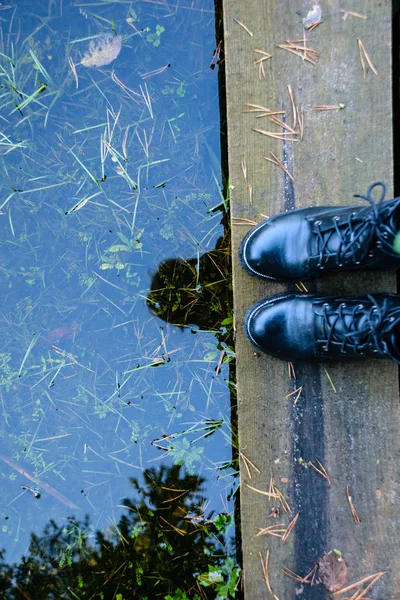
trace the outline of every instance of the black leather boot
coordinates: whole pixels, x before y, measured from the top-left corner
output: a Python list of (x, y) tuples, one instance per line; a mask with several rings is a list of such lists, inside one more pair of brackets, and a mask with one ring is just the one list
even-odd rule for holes
[(245, 315), (245, 332), (251, 342), (261, 350), (273, 356), (292, 362), (300, 361), (313, 362), (353, 360), (364, 358), (390, 358), (400, 365), (400, 296), (389, 294), (364, 295), (352, 297), (327, 297), (308, 294), (288, 294), (274, 296), (253, 305)]
[[(243, 240), (240, 251), (241, 264), (249, 273), (264, 279), (284, 281), (295, 280), (304, 280), (317, 277), (326, 272), (350, 270), (376, 270), (400, 268), (400, 255), (393, 251), (394, 238), (400, 226), (400, 198), (384, 201), (386, 186), (379, 181), (370, 186), (366, 196), (355, 195), (368, 202), (369, 206), (335, 207), (315, 207), (291, 211), (271, 218), (254, 227)], [(376, 205), (372, 197), (373, 188), (381, 188), (381, 196)]]

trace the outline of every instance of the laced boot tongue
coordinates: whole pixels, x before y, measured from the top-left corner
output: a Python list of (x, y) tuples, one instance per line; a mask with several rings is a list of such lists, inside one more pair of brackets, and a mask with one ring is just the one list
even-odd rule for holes
[(321, 315), (323, 323), (323, 350), (347, 355), (347, 358), (365, 356), (376, 357), (377, 355), (390, 358), (400, 365), (400, 304), (396, 297), (378, 297), (366, 296), (361, 297), (356, 301), (349, 299), (345, 302), (338, 300), (332, 303), (326, 302), (322, 305)]
[[(393, 251), (393, 244), (394, 236), (400, 228), (400, 197), (384, 203), (386, 187), (383, 183), (377, 182), (370, 186), (366, 196), (354, 195), (369, 203), (370, 207), (355, 208), (352, 213), (344, 213), (339, 210), (337, 216), (328, 215), (313, 223), (312, 229), (316, 236), (316, 254), (319, 258), (318, 265), (322, 269), (328, 260), (335, 260), (339, 268), (345, 264), (360, 264), (369, 252), (371, 245), (376, 244), (377, 248), (382, 248), (387, 255), (398, 258), (398, 254)], [(372, 195), (375, 188), (381, 188), (380, 198), (375, 202)]]
[(321, 232), (324, 239), (326, 252), (330, 255), (337, 255), (340, 262), (350, 259), (354, 261), (360, 260), (365, 253), (365, 248), (370, 242), (371, 234), (363, 225), (365, 219), (361, 216), (356, 219), (353, 218), (349, 224), (349, 217), (341, 220), (337, 220), (334, 227), (330, 226), (330, 231)]
[(368, 343), (370, 336), (370, 331), (368, 314), (363, 305), (353, 305), (347, 306), (344, 302), (339, 305), (338, 310), (331, 314), (327, 313), (327, 320), (329, 332), (327, 338), (332, 342), (341, 344), (344, 349), (349, 346), (363, 346)]

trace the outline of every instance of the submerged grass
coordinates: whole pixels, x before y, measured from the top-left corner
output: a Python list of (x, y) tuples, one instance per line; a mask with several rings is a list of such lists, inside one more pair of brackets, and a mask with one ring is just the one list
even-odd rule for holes
[[(211, 36), (211, 21), (201, 12), (177, 10), (168, 27), (159, 25), (164, 8), (160, 5), (133, 10), (130, 2), (112, 3), (102, 3), (100, 7), (64, 7), (63, 19), (42, 17), (56, 7), (39, 2), (41, 24), (33, 23), (18, 6), (7, 33), (0, 40), (1, 129), (0, 158), (4, 176), (0, 186), (0, 211), (8, 213), (0, 248), (0, 330), (3, 342), (0, 357), (0, 475), (6, 483), (0, 513), (10, 514), (3, 544), (14, 558), (28, 545), (30, 533), (52, 528), (37, 514), (35, 502), (47, 502), (57, 516), (72, 524), (71, 505), (78, 506), (74, 523), (62, 533), (55, 561), (81, 574), (85, 557), (94, 556), (86, 535), (89, 526), (77, 521), (88, 510), (99, 527), (107, 527), (118, 498), (137, 493), (144, 480), (156, 502), (181, 508), (154, 520), (158, 551), (184, 553), (200, 530), (213, 557), (195, 567), (195, 555), (188, 560), (186, 584), (160, 582), (160, 598), (181, 589), (181, 598), (196, 598), (195, 584), (210, 598), (223, 588), (210, 582), (210, 568), (219, 568), (224, 584), (237, 583), (236, 567), (227, 563), (228, 543), (212, 515), (230, 513), (237, 486), (231, 453), (230, 395), (233, 358), (230, 264), (229, 203), (218, 180), (218, 150), (211, 150), (219, 138), (218, 112), (201, 99), (201, 87), (216, 86), (202, 66), (199, 18)], [(122, 49), (116, 63), (92, 70), (78, 64), (90, 40), (113, 31), (122, 37)], [(136, 505), (133, 499), (125, 503), (114, 523), (118, 534), (114, 546), (139, 538), (146, 544), (140, 519), (134, 525), (132, 538), (122, 514)], [(175, 32), (186, 32), (196, 43), (196, 54), (182, 62)], [(139, 557), (134, 586), (143, 591), (147, 584)], [(159, 68), (170, 54), (178, 66), (174, 76), (169, 67)], [(190, 488), (197, 497), (190, 507), (177, 501), (190, 495)], [(226, 554), (220, 556), (213, 545), (216, 538)], [(20, 480), (31, 481), (21, 496)], [(70, 39), (69, 28), (73, 18), (75, 39)], [(132, 469), (139, 479), (131, 490)], [(162, 458), (166, 466), (151, 470)], [(211, 501), (209, 513), (202, 507)], [(172, 495), (162, 496), (169, 486)], [(122, 560), (121, 579), (126, 570)]]

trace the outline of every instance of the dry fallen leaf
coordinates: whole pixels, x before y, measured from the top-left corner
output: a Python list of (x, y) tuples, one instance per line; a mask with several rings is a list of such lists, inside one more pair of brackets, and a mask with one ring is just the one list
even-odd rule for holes
[(80, 64), (86, 67), (97, 67), (109, 64), (117, 58), (121, 50), (122, 44), (122, 39), (121, 35), (115, 36), (108, 34), (99, 38), (95, 41), (91, 40), (87, 53), (86, 51)]
[(318, 577), (321, 582), (329, 592), (334, 592), (340, 590), (346, 582), (347, 578), (347, 566), (342, 556), (338, 552), (332, 551), (324, 555), (318, 562)]

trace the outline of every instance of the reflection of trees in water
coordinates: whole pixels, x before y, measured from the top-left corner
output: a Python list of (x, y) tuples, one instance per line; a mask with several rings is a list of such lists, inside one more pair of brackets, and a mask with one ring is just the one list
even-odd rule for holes
[(237, 571), (227, 556), (224, 532), (231, 520), (228, 515), (206, 516), (203, 511), (202, 478), (181, 473), (181, 466), (163, 467), (145, 470), (143, 487), (135, 478), (130, 479), (135, 492), (134, 500), (126, 499), (123, 504), (128, 511), (109, 532), (95, 531), (88, 517), (81, 523), (71, 516), (66, 526), (59, 526), (51, 520), (40, 537), (33, 534), (28, 553), (19, 564), (12, 567), (4, 562), (4, 553), (0, 553), (0, 597), (6, 600), (39, 600), (64, 598), (117, 600), (145, 600), (162, 599), (175, 600), (216, 598), (218, 591), (225, 593), (220, 598), (234, 597), (227, 590), (236, 586)]
[(201, 330), (219, 330), (222, 322), (230, 317), (232, 312), (232, 301), (230, 241), (230, 229), (226, 225), (224, 236), (219, 239), (215, 249), (209, 251), (198, 258), (185, 259), (179, 258), (167, 260), (159, 265), (157, 272), (153, 278), (150, 292), (148, 296), (148, 305), (160, 318), (177, 326), (197, 325)]

